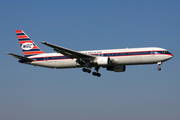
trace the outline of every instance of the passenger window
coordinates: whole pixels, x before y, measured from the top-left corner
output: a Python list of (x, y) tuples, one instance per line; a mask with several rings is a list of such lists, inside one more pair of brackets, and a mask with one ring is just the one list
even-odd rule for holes
[(158, 52), (154, 52), (154, 54), (158, 54)]

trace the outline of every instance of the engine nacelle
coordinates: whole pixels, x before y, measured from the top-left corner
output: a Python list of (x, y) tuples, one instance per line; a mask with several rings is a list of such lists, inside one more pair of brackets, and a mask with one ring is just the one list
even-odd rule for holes
[(109, 71), (120, 72), (125, 72), (126, 68), (126, 66), (124, 65), (120, 65), (118, 66), (112, 66), (105, 68)]
[(110, 61), (109, 57), (98, 57), (98, 59), (97, 57), (95, 61), (94, 59), (94, 63), (95, 63), (101, 66), (107, 65), (111, 62)]

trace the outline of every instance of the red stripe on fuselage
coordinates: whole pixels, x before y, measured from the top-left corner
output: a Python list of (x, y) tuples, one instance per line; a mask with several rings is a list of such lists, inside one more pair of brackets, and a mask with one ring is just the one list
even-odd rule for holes
[[(116, 55), (112, 56), (107, 56), (110, 57), (120, 57), (133, 56), (144, 56), (149, 55), (150, 56), (163, 55), (174, 56), (171, 54), (143, 54), (141, 55), (124, 55), (114, 56)], [(102, 57), (103, 57), (103, 56), (102, 55)]]
[(172, 56), (173, 58), (173, 54), (163, 54), (165, 55)]

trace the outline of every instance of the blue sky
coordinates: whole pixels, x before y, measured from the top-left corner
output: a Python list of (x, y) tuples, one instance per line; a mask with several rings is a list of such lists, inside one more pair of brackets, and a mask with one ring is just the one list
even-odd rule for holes
[[(180, 120), (180, 85), (179, 58), (180, 20), (180, 1), (176, 0), (150, 0), (144, 1), (140, 0), (134, 1), (102, 0), (94, 0), (90, 1), (84, 0), (75, 1), (69, 0), (33, 0), (29, 1), (23, 0), (1, 0), (0, 5), (1, 25), (0, 30), (1, 42), (0, 46), (1, 48), (0, 91), (0, 120), (33, 120), (48, 120), (50, 119), (57, 120), (61, 119), (66, 120), (110, 120), (115, 120), (119, 119), (126, 120), (170, 120)], [(160, 47), (165, 48), (175, 55), (172, 59), (162, 64), (162, 72), (157, 72), (157, 65), (127, 66), (126, 72), (120, 73), (109, 72), (102, 68), (100, 71), (103, 76), (99, 78), (86, 73), (83, 73), (81, 69), (59, 69), (59, 70), (30, 66), (18, 63), (18, 60), (5, 54), (9, 52), (22, 55), (15, 32), (17, 29), (21, 29), (45, 52), (54, 52), (52, 49), (40, 43), (42, 40), (75, 50), (111, 49), (115, 48), (138, 47)]]

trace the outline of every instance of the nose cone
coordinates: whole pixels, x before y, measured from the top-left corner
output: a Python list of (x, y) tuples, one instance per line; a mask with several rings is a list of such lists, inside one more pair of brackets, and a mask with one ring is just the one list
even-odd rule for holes
[(173, 54), (169, 52), (168, 52), (172, 59), (173, 55)]
[(170, 53), (166, 55), (168, 55), (168, 60), (172, 58), (173, 56), (173, 54), (169, 52)]
[(173, 54), (170, 54), (170, 60), (173, 56)]

